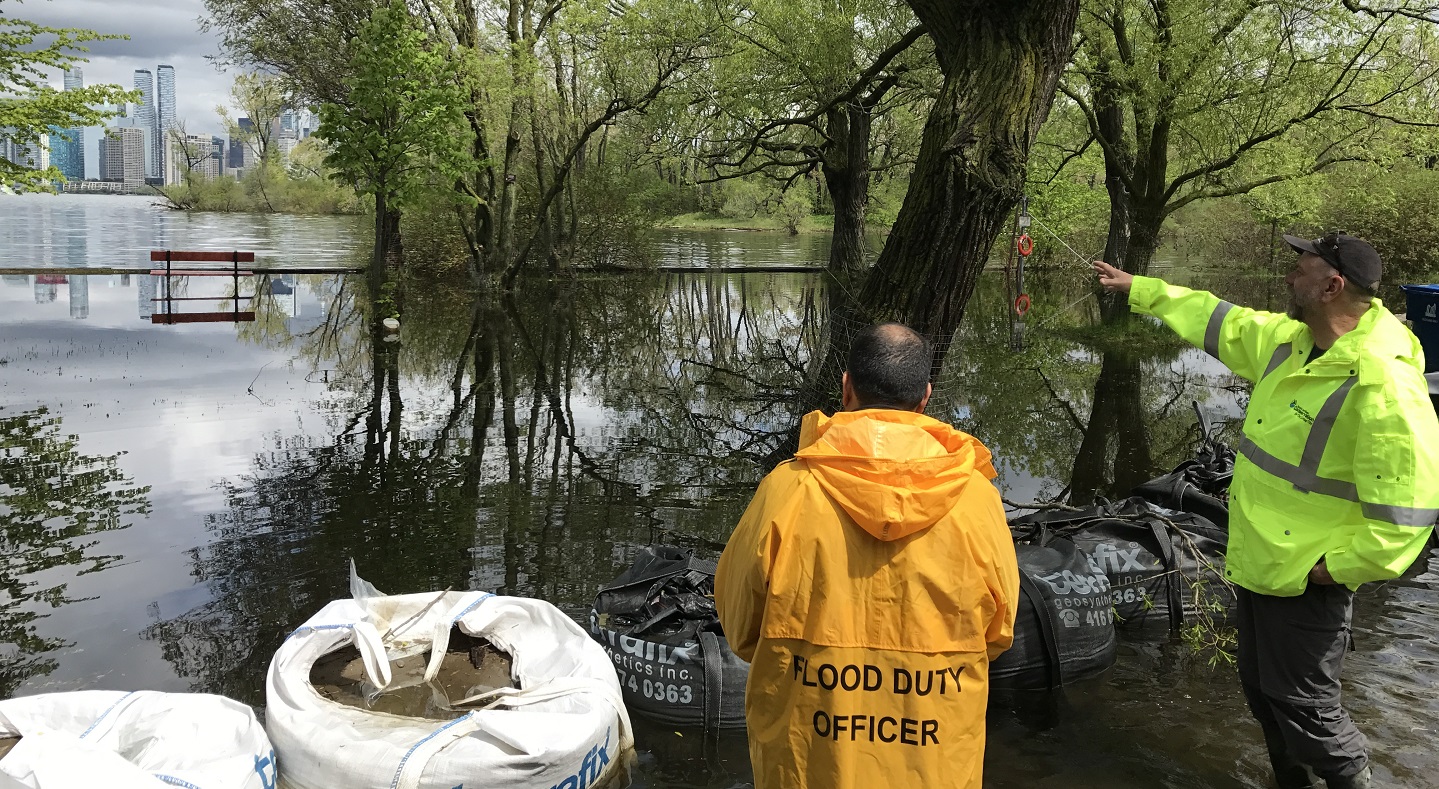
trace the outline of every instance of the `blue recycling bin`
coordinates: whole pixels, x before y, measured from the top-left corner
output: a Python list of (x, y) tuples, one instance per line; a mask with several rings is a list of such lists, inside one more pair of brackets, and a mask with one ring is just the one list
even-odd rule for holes
[(1426, 363), (1426, 372), (1439, 371), (1439, 285), (1431, 284), (1400, 285), (1406, 296), (1406, 316), (1423, 349)]

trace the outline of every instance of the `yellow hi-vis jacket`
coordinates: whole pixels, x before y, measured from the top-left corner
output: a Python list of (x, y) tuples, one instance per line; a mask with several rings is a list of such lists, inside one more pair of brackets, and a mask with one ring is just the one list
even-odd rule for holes
[(1135, 277), (1128, 302), (1137, 311), (1155, 316), (1255, 386), (1248, 405), (1230, 493), (1230, 532), (1225, 573), (1232, 582), (1257, 593), (1293, 597), (1305, 591), (1308, 571), (1323, 558), (1333, 579), (1353, 589), (1366, 582), (1397, 577), (1409, 567), (1423, 549), (1439, 511), (1439, 424), (1423, 378), (1423, 354), (1415, 336), (1375, 299), (1358, 324), (1318, 358), (1306, 363), (1315, 344), (1307, 325), (1283, 315), (1234, 306), (1209, 293), (1173, 286), (1155, 278)]
[(756, 789), (910, 787), (980, 789), (990, 660), (1012, 644), (1019, 569), (987, 449), (972, 437), (934, 419), (912, 412), (869, 409), (826, 417), (818, 411), (804, 417), (800, 451), (765, 477), (722, 555), (716, 575), (716, 605), (730, 646), (752, 666), (746, 690), (746, 714)]

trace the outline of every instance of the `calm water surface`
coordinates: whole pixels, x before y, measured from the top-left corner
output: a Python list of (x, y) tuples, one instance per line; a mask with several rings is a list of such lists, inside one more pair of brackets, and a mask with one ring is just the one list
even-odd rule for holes
[[(413, 282), (404, 288), (401, 342), (381, 342), (363, 276), (289, 275), (260, 282), (254, 323), (152, 325), (157, 287), (150, 276), (9, 276), (0, 285), (0, 524), (4, 524), (0, 622), (0, 692), (9, 695), (92, 688), (216, 692), (262, 707), (264, 671), (281, 639), (327, 601), (347, 595), (347, 561), (385, 592), (475, 588), (546, 598), (583, 622), (596, 589), (623, 570), (636, 547), (660, 539), (700, 547), (723, 542), (798, 414), (799, 369), (824, 341), (828, 291), (816, 274), (746, 274), (591, 276), (490, 301), (443, 282)], [(1070, 490), (1114, 496), (1186, 457), (1196, 437), (1191, 400), (1219, 419), (1238, 415), (1244, 391), (1204, 354), (1145, 339), (1102, 353), (1080, 344), (1071, 330), (1089, 317), (1080, 275), (1039, 275), (1024, 349), (1013, 350), (1002, 280), (987, 277), (971, 307), (930, 411), (976, 434), (996, 452), (1005, 495), (1021, 502)], [(1127, 634), (1112, 672), (1059, 694), (993, 698), (985, 782), (989, 787), (1267, 787), (1260, 733), (1246, 713), (1233, 672), (1158, 634)], [(322, 255), (339, 265), (363, 253), (364, 225), (347, 219), (171, 214), (127, 198), (0, 198), (0, 266), (133, 264), (151, 247), (256, 248), (285, 261)], [(1438, 787), (1439, 557), (1428, 556), (1407, 579), (1362, 591), (1346, 676), (1348, 704), (1373, 744), (1384, 786)], [(639, 753), (632, 780), (637, 787), (735, 787), (750, 780), (743, 736), (709, 737), (637, 723)], [(662, 234), (653, 254), (670, 265), (766, 265), (824, 261), (824, 238), (740, 233)], [(1264, 282), (1228, 283), (1229, 297), (1261, 307), (1278, 297)], [(190, 296), (228, 296), (227, 285), (195, 280), (182, 286)], [(201, 300), (183, 309), (224, 309)]]

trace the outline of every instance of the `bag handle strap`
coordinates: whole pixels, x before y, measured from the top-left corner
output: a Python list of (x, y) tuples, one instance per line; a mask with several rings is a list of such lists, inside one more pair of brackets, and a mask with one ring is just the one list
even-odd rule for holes
[(481, 724), (478, 716), (473, 712), (445, 724), (417, 742), (407, 751), (400, 761), (390, 785), (391, 789), (420, 789), (423, 773), (433, 759), (446, 748), (458, 740), (478, 730)]
[(451, 632), (455, 624), (474, 610), (484, 601), (495, 596), (491, 593), (477, 591), (464, 595), (448, 613), (436, 623), (430, 646), (431, 652), (424, 677), (426, 682), (430, 682), (437, 676), (446, 655)]
[(1166, 523), (1147, 517), (1146, 522), (1155, 538), (1158, 545), (1163, 563), (1166, 600), (1169, 610), (1169, 619), (1171, 630), (1178, 630), (1183, 626), (1184, 614), (1180, 587), (1179, 570), (1172, 536)]
[(366, 677), (377, 689), (382, 690), (392, 682), (391, 668), (382, 637), (375, 626), (367, 621), (360, 621), (353, 624), (351, 628), (353, 642), (360, 654)]
[(1049, 666), (1047, 688), (1051, 690), (1062, 687), (1064, 683), (1057, 636), (1054, 624), (1049, 615), (1049, 610), (1042, 592), (1029, 574), (1021, 570), (1020, 575), (1020, 588), (1023, 595), (1035, 612), (1040, 626), (1040, 636), (1048, 657)]

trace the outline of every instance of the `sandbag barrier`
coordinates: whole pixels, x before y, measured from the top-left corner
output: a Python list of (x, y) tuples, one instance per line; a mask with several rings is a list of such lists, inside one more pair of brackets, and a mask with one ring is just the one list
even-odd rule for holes
[(1137, 496), (1125, 500), (1081, 509), (1056, 509), (1037, 512), (1010, 521), (1017, 540), (1042, 544), (1060, 537), (1069, 539), (1090, 555), (1109, 580), (1117, 625), (1139, 625), (1166, 620), (1172, 630), (1179, 631), (1188, 620), (1232, 608), (1235, 594), (1222, 574), (1228, 532), (1198, 514), (1163, 509)]
[[(473, 591), (385, 596), (352, 574), (352, 599), (331, 602), (287, 638), (276, 653), (267, 678), (267, 730), (277, 752), (284, 780), (294, 789), (449, 789), (478, 782), (489, 789), (531, 789), (600, 785), (622, 770), (633, 746), (633, 735), (612, 667), (603, 651), (575, 621), (546, 601)], [(340, 704), (321, 695), (310, 681), (315, 661), (350, 645), (358, 650), (367, 680), (380, 691), (392, 684), (391, 662), (428, 654), (425, 680), (433, 678), (445, 657), (450, 634), (457, 628), (462, 634), (486, 640), (510, 656), (513, 686), (500, 688), (457, 703), (470, 709), (449, 721), (374, 712)]]
[(590, 634), (606, 651), (617, 673), (626, 706), (635, 713), (664, 724), (713, 730), (744, 728), (744, 692), (750, 666), (733, 653), (719, 623), (713, 600), (715, 563), (695, 557), (692, 550), (663, 545), (643, 546), (629, 568), (598, 593), (590, 617)]
[(199, 786), (208, 789), (275, 789), (277, 777), (275, 754), (264, 731), (249, 706), (217, 695), (144, 691), (79, 691), (28, 696), (0, 701), (0, 737), (13, 745), (0, 761), (0, 785), (30, 789), (72, 789), (76, 787), (112, 787), (162, 789), (168, 786)]
[(1196, 456), (1181, 463), (1171, 472), (1136, 486), (1131, 493), (1163, 508), (1200, 515), (1221, 529), (1228, 530), (1228, 489), (1234, 473), (1235, 452), (1217, 438), (1217, 429), (1204, 415), (1195, 403), (1202, 439)]
[(1020, 572), (1020, 599), (1016, 616), (1013, 645), (989, 665), (990, 686), (1003, 689), (1050, 689), (1103, 672), (1115, 662), (1117, 641), (1110, 598), (1110, 581), (1094, 559), (1065, 537), (1052, 536), (1044, 544), (1020, 543), (1015, 544)]

